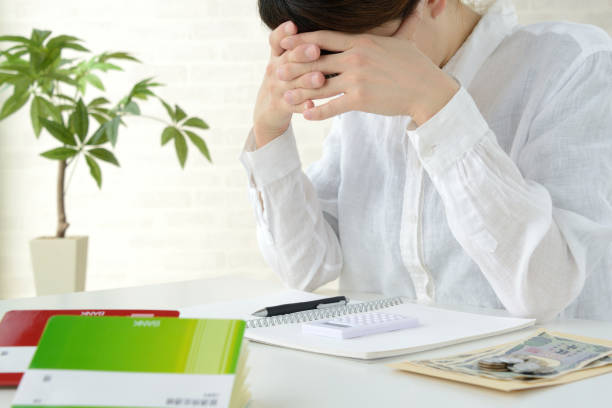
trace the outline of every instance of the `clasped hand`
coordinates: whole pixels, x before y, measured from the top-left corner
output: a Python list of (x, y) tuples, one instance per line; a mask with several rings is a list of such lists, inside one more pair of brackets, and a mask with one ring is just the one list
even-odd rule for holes
[[(291, 113), (302, 113), (307, 120), (324, 120), (348, 111), (360, 111), (390, 116), (401, 115), (411, 116), (418, 124), (422, 124), (440, 110), (459, 89), (459, 85), (421, 52), (409, 37), (407, 24), (403, 23), (392, 36), (380, 36), (368, 34), (350, 34), (332, 31), (320, 31), (297, 34), (294, 23), (288, 22), (278, 27), (270, 36), (272, 55), (259, 95), (254, 118), (258, 146), (283, 133), (289, 125)], [(264, 124), (272, 116), (266, 107), (290, 113), (278, 122), (278, 129)], [(313, 100), (337, 97), (319, 106), (315, 106)], [(321, 50), (331, 51), (335, 54), (321, 55)], [(339, 74), (330, 78), (325, 78), (325, 74)], [(282, 101), (274, 100), (280, 97)]]

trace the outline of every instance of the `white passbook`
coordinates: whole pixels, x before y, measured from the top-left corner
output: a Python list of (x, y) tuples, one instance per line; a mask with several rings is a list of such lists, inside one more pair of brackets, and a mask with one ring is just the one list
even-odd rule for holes
[(302, 324), (302, 333), (342, 339), (348, 339), (399, 330), (412, 328), (418, 326), (418, 319), (404, 315), (374, 312), (353, 315), (342, 316), (330, 320), (305, 323)]

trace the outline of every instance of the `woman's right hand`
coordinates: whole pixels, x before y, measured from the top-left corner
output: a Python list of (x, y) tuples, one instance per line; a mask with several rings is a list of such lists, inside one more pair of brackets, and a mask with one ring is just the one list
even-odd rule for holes
[(259, 148), (281, 135), (288, 129), (293, 113), (301, 113), (315, 106), (310, 99), (299, 105), (293, 105), (286, 102), (283, 97), (284, 93), (288, 90), (297, 88), (314, 89), (322, 87), (326, 80), (322, 72), (309, 72), (291, 81), (285, 81), (280, 79), (288, 74), (279, 68), (285, 63), (294, 62), (311, 62), (317, 60), (320, 56), (320, 50), (318, 46), (311, 44), (303, 44), (288, 52), (279, 45), (282, 39), (297, 33), (297, 26), (289, 21), (278, 26), (270, 35), (269, 40), (271, 48), (271, 55), (262, 84), (258, 93), (253, 118), (256, 147)]

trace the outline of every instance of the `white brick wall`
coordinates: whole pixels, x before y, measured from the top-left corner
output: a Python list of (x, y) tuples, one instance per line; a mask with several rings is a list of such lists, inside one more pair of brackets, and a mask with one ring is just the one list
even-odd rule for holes
[[(253, 104), (268, 56), (267, 31), (258, 20), (255, 0), (107, 0), (98, 2), (71, 0), (0, 0), (0, 34), (28, 34), (33, 26), (82, 37), (94, 52), (124, 50), (132, 52), (143, 61), (144, 65), (124, 64), (126, 74), (109, 74), (105, 82), (112, 96), (119, 98), (134, 81), (153, 75), (168, 86), (159, 93), (168, 100), (177, 101), (189, 112), (204, 117), (212, 127), (205, 133), (215, 164), (210, 166), (192, 150), (185, 170), (180, 170), (173, 149), (159, 147), (159, 124), (141, 119), (130, 120), (128, 129), (122, 129), (117, 152), (122, 168), (103, 165), (103, 191), (97, 190), (83, 162), (79, 163), (68, 195), (67, 208), (72, 235), (90, 235), (88, 290), (197, 278), (232, 273), (263, 277), (272, 275), (259, 254), (254, 231), (254, 221), (246, 194), (246, 179), (237, 158), (250, 125)], [(39, 153), (55, 145), (47, 134), (36, 141), (31, 132), (27, 111), (0, 123), (0, 298), (34, 295), (27, 242), (33, 237), (53, 234), (55, 227), (55, 163), (38, 157)], [(522, 23), (558, 19), (597, 24), (612, 33), (612, 0), (516, 0)], [(298, 117), (294, 122), (304, 165), (317, 159), (330, 122), (311, 124)], [(153, 102), (144, 108), (147, 113), (162, 115), (160, 108)]]

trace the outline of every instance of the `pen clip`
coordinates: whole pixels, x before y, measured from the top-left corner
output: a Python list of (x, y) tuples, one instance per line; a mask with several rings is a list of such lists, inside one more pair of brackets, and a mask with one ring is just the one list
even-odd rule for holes
[(317, 304), (317, 309), (323, 309), (341, 306), (346, 305), (348, 301), (348, 299), (346, 300), (341, 300), (337, 302), (333, 303), (322, 303), (318, 305)]

